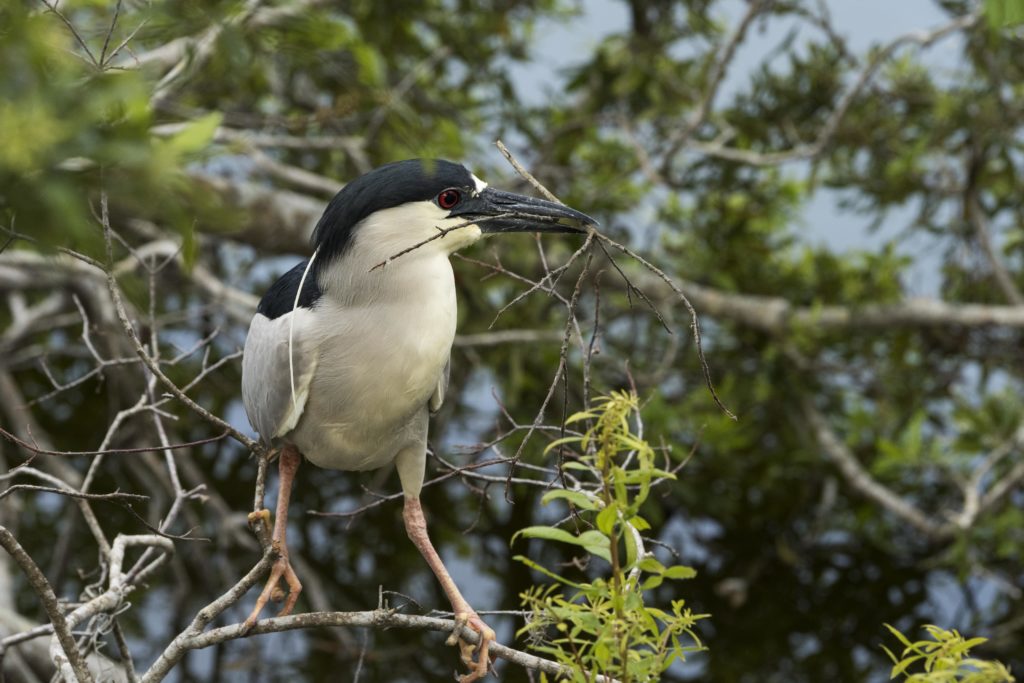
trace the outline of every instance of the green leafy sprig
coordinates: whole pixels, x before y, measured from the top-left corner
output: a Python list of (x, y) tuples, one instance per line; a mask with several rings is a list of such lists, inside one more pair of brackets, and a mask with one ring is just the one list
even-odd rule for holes
[[(913, 642), (893, 626), (886, 624), (886, 628), (903, 644), (904, 648), (899, 658), (883, 644), (883, 649), (894, 663), (890, 676), (891, 680), (903, 675), (905, 683), (1013, 683), (1015, 679), (1006, 666), (999, 662), (968, 657), (971, 649), (986, 642), (986, 638), (979, 637), (966, 639), (956, 630), (946, 630), (934, 625), (923, 626), (930, 638)], [(910, 668), (919, 666), (923, 668), (923, 672), (909, 673)]]
[(607, 573), (588, 582), (574, 582), (521, 555), (516, 558), (552, 580), (551, 584), (535, 586), (521, 595), (522, 603), (533, 616), (519, 633), (530, 638), (534, 649), (566, 665), (567, 679), (581, 683), (597, 680), (598, 675), (628, 683), (655, 681), (674, 662), (704, 648), (694, 629), (696, 622), (708, 615), (694, 615), (683, 600), (673, 600), (668, 610), (646, 604), (644, 595), (669, 579), (688, 579), (696, 575), (693, 569), (684, 565), (666, 566), (644, 549), (641, 533), (652, 527), (639, 513), (653, 486), (676, 479), (673, 473), (655, 466), (655, 450), (631, 428), (630, 418), (639, 412), (639, 401), (634, 393), (616, 392), (596, 400), (592, 409), (572, 415), (565, 424), (590, 424), (584, 433), (555, 440), (546, 450), (572, 445), (578, 447), (579, 455), (562, 466), (573, 473), (573, 481), (588, 482), (575, 488), (553, 490), (542, 498), (544, 505), (560, 499), (574, 508), (579, 519), (593, 527), (577, 533), (553, 526), (532, 526), (521, 530), (514, 536), (554, 541), (578, 547), (611, 567)]

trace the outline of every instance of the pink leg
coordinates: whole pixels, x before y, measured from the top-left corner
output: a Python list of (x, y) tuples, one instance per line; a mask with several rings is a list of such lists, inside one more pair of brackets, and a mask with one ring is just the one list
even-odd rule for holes
[(284, 596), (284, 591), (277, 585), (283, 578), (288, 590), (286, 600), (278, 616), (285, 616), (291, 612), (302, 590), (302, 586), (290, 564), (286, 540), (288, 510), (294, 478), (301, 462), (301, 456), (295, 446), (289, 445), (282, 449), (279, 459), (279, 489), (272, 541), (278, 550), (279, 556), (272, 567), (271, 573), (263, 590), (258, 598), (255, 607), (242, 626), (247, 631), (256, 623), (263, 608), (270, 599), (279, 600)]
[[(460, 678), (461, 683), (471, 683), (486, 676), (490, 662), (488, 655), (489, 644), (496, 638), (494, 631), (487, 626), (470, 606), (461, 594), (429, 539), (425, 519), (419, 498), (406, 495), (404, 504), (403, 517), (408, 536), (416, 546), (436, 576), (452, 605), (457, 624), (456, 633), (464, 626), (468, 626), (480, 635), (480, 643), (476, 647), (460, 641), (463, 662), (473, 671), (469, 674)], [(479, 653), (475, 661), (472, 655), (475, 650)]]

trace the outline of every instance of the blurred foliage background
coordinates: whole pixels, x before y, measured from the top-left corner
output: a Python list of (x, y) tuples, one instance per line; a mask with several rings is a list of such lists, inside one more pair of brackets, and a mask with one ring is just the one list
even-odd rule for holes
[[(671, 331), (633, 298), (600, 252), (578, 307), (583, 331), (600, 330), (590, 381), (597, 392), (635, 385), (644, 400), (644, 434), (687, 465), (647, 512), (654, 536), (700, 572), (694, 581), (660, 587), (665, 603), (682, 596), (695, 611), (713, 615), (697, 627), (709, 650), (672, 669), (666, 681), (886, 681), (883, 621), (908, 632), (931, 621), (990, 639), (978, 652), (1024, 671), (1024, 476), (1021, 330), (1024, 325), (1024, 136), (1024, 39), (1008, 3), (937, 0), (917, 32), (860, 51), (818, 1), (659, 0), (615, 3), (629, 21), (593, 39), (552, 88), (534, 87), (529, 69), (544, 28), (577, 25), (587, 6), (560, 0), (383, 2), (66, 0), (57, 5), (3, 0), (0, 9), (0, 426), (59, 450), (91, 450), (103, 445), (114, 418), (145, 390), (138, 367), (96, 364), (82, 337), (82, 309), (103, 358), (131, 356), (97, 273), (60, 255), (63, 246), (105, 259), (97, 216), (101, 191), (108, 195), (112, 226), (141, 262), (175, 261), (151, 280), (141, 268), (122, 268), (118, 278), (138, 311), (150, 311), (167, 357), (218, 331), (209, 348), (214, 360), (240, 349), (256, 295), (296, 261), (324, 204), (347, 179), (386, 161), (417, 156), (460, 160), (498, 187), (529, 192), (490, 145), (499, 136), (546, 186), (667, 272), (699, 309), (714, 380), (738, 422), (723, 416), (705, 390), (685, 311), (665, 284), (625, 257), (617, 262), (659, 307)], [(537, 293), (490, 321), (525, 285), (476, 262), (482, 260), (535, 278), (543, 270), (535, 243), (525, 237), (476, 247), (454, 263), (460, 288), (460, 333), (453, 356), (451, 395), (433, 428), (433, 445), (444, 456), (468, 462), (503, 422), (496, 397), (518, 422), (533, 420), (557, 365), (564, 309)], [(414, 598), (413, 611), (446, 602), (402, 530), (399, 501), (380, 505), (351, 520), (306, 516), (304, 512), (351, 510), (399, 487), (391, 472), (356, 475), (302, 468), (293, 502), (292, 550), (307, 589), (299, 608), (375, 608), (378, 585)], [(210, 601), (246, 571), (260, 554), (245, 525), (256, 465), (237, 444), (223, 440), (175, 453), (188, 487), (206, 483), (203, 501), (190, 501), (175, 534), (193, 528), (210, 543), (176, 541), (176, 556), (120, 620), (142, 667)], [(190, 654), (171, 680), (348, 680), (359, 665), (361, 681), (446, 679), (457, 661), (435, 634), (331, 630), (250, 638)], [(477, 610), (513, 609), (533, 578), (507, 543), (516, 530), (547, 520), (538, 489), (489, 487), (486, 496), (453, 480), (423, 491), (433, 535)], [(16, 533), (62, 596), (74, 599), (91, 580), (97, 551), (69, 499), (23, 494), (0, 500), (0, 522)], [(95, 489), (167, 494), (166, 473), (151, 453), (107, 458), (97, 470)], [(18, 571), (0, 557), (0, 638), (46, 618)], [(201, 405), (248, 431), (239, 398), (239, 363), (235, 358), (190, 392)], [(219, 432), (171, 403), (171, 441), (186, 442)], [(152, 423), (135, 416), (118, 427), (108, 447), (152, 445)], [(583, 404), (581, 358), (573, 354), (564, 391), (570, 413)], [(117, 506), (102, 506), (101, 524), (112, 532), (142, 528)], [(88, 458), (51, 458), (54, 469), (70, 482), (91, 467)], [(751, 69), (730, 68), (752, 35), (761, 47)], [(182, 384), (198, 372), (200, 353), (167, 369)], [(546, 259), (564, 261), (574, 244), (547, 240)], [(813, 214), (840, 227), (808, 224), (806, 210), (825, 200), (833, 208)], [(26, 454), (3, 442), (2, 467), (16, 466)], [(490, 617), (506, 642), (518, 626), (512, 618)], [(33, 680), (7, 653), (8, 680)], [(942, 46), (946, 66), (937, 69), (925, 56)], [(523, 670), (503, 666), (503, 680), (527, 680)], [(540, 439), (526, 447), (527, 458), (541, 459)], [(547, 419), (560, 420), (561, 388)], [(548, 567), (571, 558), (545, 555)]]

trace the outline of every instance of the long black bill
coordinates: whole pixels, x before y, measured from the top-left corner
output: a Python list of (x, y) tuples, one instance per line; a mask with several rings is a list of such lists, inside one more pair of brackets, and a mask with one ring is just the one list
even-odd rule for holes
[(597, 225), (597, 221), (583, 213), (558, 203), (503, 191), (487, 187), (477, 195), (465, 199), (451, 212), (450, 216), (461, 216), (467, 219), (480, 219), (477, 223), (483, 233), (527, 232), (584, 233), (587, 227)]

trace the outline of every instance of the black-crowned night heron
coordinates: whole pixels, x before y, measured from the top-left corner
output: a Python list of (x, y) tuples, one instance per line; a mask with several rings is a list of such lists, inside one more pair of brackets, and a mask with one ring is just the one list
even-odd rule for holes
[(492, 232), (579, 232), (596, 223), (589, 217), (564, 205), (492, 189), (461, 165), (441, 160), (409, 160), (384, 165), (350, 182), (329, 203), (312, 236), (313, 256), (281, 276), (263, 297), (251, 323), (243, 355), (242, 392), (248, 418), (265, 443), (280, 448), (280, 481), (273, 537), (281, 552), (245, 626), (252, 627), (269, 598), (283, 595), (281, 580), (288, 590), (281, 614), (290, 613), (302, 588), (289, 562), (286, 540), (287, 512), (293, 479), (303, 455), (316, 466), (341, 470), (369, 470), (395, 463), (404, 493), (405, 529), (447, 593), (458, 623), (481, 634), (478, 648), (463, 646), (463, 659), (472, 670), (462, 681), (474, 681), (486, 675), (489, 664), (487, 649), (495, 635), (462, 596), (429, 539), (419, 497), (424, 476), (429, 416), (442, 405), (447, 384), (450, 353), (456, 328), (456, 289), (448, 255)]

